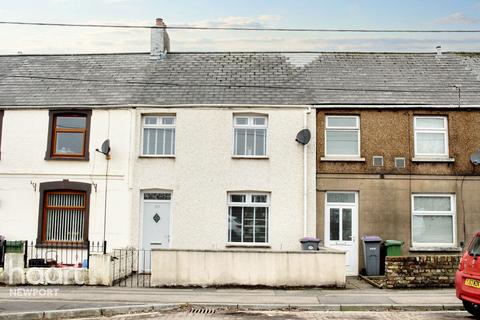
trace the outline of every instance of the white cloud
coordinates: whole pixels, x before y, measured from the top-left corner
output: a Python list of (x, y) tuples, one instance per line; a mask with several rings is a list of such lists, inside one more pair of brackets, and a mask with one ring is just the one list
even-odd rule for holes
[[(281, 20), (281, 17), (276, 15), (261, 15), (257, 17), (233, 16), (221, 17), (216, 19), (210, 20), (202, 20), (195, 22), (185, 24), (181, 24), (188, 26), (211, 27), (215, 27), (228, 28), (228, 27), (259, 28), (264, 27), (271, 23)], [(168, 26), (168, 20), (167, 23)]]
[[(393, 35), (389, 37), (370, 34), (304, 33), (268, 32), (252, 32), (181, 30), (170, 30), (171, 45), (172, 51), (329, 51), (378, 51), (435, 52), (435, 46), (440, 44), (445, 51), (480, 51), (480, 35), (449, 35), (445, 34), (431, 35)], [(75, 28), (14, 26), (3, 26), (0, 30), (0, 54), (16, 54), (19, 50), (26, 54), (31, 53), (95, 53), (118, 52), (147, 52), (150, 48), (150, 31), (146, 29)], [(265, 25), (282, 19), (277, 16), (259, 16), (254, 18), (243, 17), (225, 17), (213, 21), (221, 25)], [(83, 23), (99, 23), (141, 25), (153, 25), (153, 21), (148, 20), (101, 21), (91, 20)], [(170, 25), (179, 25), (172, 20)], [(205, 21), (206, 25), (213, 23)]]
[(466, 14), (460, 12), (456, 12), (444, 17), (438, 19), (434, 21), (435, 24), (446, 25), (457, 25), (461, 24), (465, 25), (472, 24), (480, 23), (480, 19), (469, 17), (465, 15)]
[(233, 37), (209, 37), (195, 38), (179, 36), (177, 37), (172, 37), (172, 47), (177, 51), (346, 51), (351, 52), (355, 51), (364, 52), (372, 51), (389, 52), (435, 52), (435, 47), (440, 43), (445, 51), (480, 51), (480, 37), (434, 37), (430, 38), (424, 37), (413, 38), (389, 37), (361, 36), (346, 36), (304, 37), (287, 35), (279, 36)]

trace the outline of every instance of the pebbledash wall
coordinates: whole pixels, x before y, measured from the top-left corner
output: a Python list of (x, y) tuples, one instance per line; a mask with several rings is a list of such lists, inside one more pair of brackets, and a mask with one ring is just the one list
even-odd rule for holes
[(67, 180), (74, 182), (81, 182), (91, 184), (89, 219), (89, 239), (93, 241), (101, 241), (103, 236), (103, 227), (106, 161), (105, 156), (95, 151), (105, 139), (111, 138), (112, 158), (109, 163), (108, 186), (107, 238), (109, 247), (122, 247), (130, 245), (131, 223), (131, 212), (125, 208), (131, 207), (128, 185), (128, 168), (129, 162), (131, 111), (127, 109), (103, 110), (94, 108), (92, 112), (88, 161), (45, 160), (47, 145), (49, 118), (49, 110), (40, 108), (12, 109), (7, 107), (4, 111), (2, 131), (0, 170), (0, 234), (11, 240), (36, 240), (38, 230), (40, 194), (39, 189), (40, 183)]
[[(409, 107), (400, 109), (379, 109), (355, 108), (338, 110), (328, 109), (317, 109), (317, 235), (322, 240), (325, 236), (325, 193), (332, 191), (345, 191), (358, 192), (358, 236), (377, 235), (384, 239), (396, 239), (404, 242), (401, 251), (402, 255), (420, 256), (427, 255), (458, 255), (461, 251), (461, 242), (467, 243), (480, 225), (480, 198), (478, 192), (480, 185), (480, 167), (470, 163), (470, 155), (480, 149), (480, 112), (475, 109)], [(455, 195), (452, 207), (454, 212), (453, 225), (453, 246), (415, 246), (412, 242), (412, 194), (444, 194)], [(357, 115), (360, 120), (361, 156), (365, 160), (356, 162), (340, 161), (323, 161), (325, 145), (325, 118), (329, 115)], [(414, 157), (414, 120), (415, 116), (439, 116), (448, 118), (448, 146), (450, 162), (411, 161)], [(364, 267), (362, 242), (357, 240), (359, 271)], [(373, 165), (373, 156), (383, 156), (385, 165), (377, 167)], [(405, 168), (395, 167), (395, 157), (405, 157)]]
[[(181, 249), (226, 249), (228, 238), (228, 216), (227, 193), (233, 191), (268, 192), (271, 196), (271, 203), (269, 211), (269, 245), (272, 250), (300, 250), (299, 238), (303, 237), (303, 146), (295, 141), (296, 135), (304, 126), (304, 116), (306, 108), (286, 107), (257, 107), (253, 108), (241, 107), (145, 108), (136, 108), (136, 148), (132, 152), (133, 159), (132, 202), (132, 243), (139, 243), (142, 231), (141, 226), (142, 203), (141, 194), (142, 190), (164, 190), (172, 192), (170, 239), (170, 248)], [(141, 116), (150, 114), (170, 114), (176, 117), (176, 139), (175, 156), (167, 158), (145, 158), (140, 156), (141, 148)], [(237, 114), (255, 114), (266, 115), (268, 119), (266, 158), (261, 159), (233, 158), (233, 117)], [(308, 236), (314, 236), (316, 223), (315, 160), (315, 113), (313, 109), (308, 116), (308, 126), (312, 133), (312, 138), (307, 148), (308, 152)]]

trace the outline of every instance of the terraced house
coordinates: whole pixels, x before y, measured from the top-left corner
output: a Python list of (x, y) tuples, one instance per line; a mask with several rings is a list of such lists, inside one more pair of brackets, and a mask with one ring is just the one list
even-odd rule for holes
[[(277, 251), (298, 249), (303, 235), (315, 236), (315, 113), (309, 106), (299, 103), (306, 89), (299, 89), (297, 79), (304, 68), (285, 54), (253, 53), (168, 53), (168, 40), (164, 29), (152, 30), (152, 52), (136, 54), (36, 55), (0, 56), (1, 89), (0, 102), (3, 118), (0, 169), (0, 234), (9, 239), (34, 239), (37, 244), (66, 245), (106, 239), (109, 249), (132, 247), (146, 249), (159, 248), (224, 250), (230, 248), (264, 249)], [(304, 145), (295, 141), (298, 131), (310, 128), (312, 142)], [(107, 157), (97, 150), (108, 139), (111, 150)]]
[[(480, 59), (474, 54), (446, 53), (395, 53), (245, 52), (183, 53), (169, 52), (168, 36), (162, 28), (152, 29), (152, 49), (150, 53), (0, 56), (0, 126), (1, 130), (0, 189), (0, 234), (9, 239), (35, 239), (35, 244), (82, 244), (89, 240), (106, 240), (109, 247), (162, 248), (206, 250), (225, 250), (230, 249), (280, 251), (300, 249), (299, 238), (316, 235), (326, 246), (346, 251), (347, 274), (356, 275), (362, 267), (360, 237), (367, 234), (405, 241), (402, 253), (435, 252), (457, 252), (464, 241), (480, 226), (479, 168), (470, 162), (470, 156), (480, 149)], [(295, 141), (298, 131), (310, 129), (311, 139), (306, 145)], [(97, 151), (107, 139), (111, 145), (108, 156)]]
[(325, 92), (316, 99), (317, 120), (317, 234), (327, 245), (347, 251), (347, 273), (356, 274), (363, 266), (363, 255), (360, 237), (366, 235), (377, 235), (384, 239), (396, 239), (404, 242), (402, 255), (455, 254), (461, 253), (461, 244), (471, 238), (479, 227), (480, 198), (478, 197), (480, 168), (470, 160), (480, 149), (480, 132), (479, 91), (480, 87), (479, 56), (475, 54), (438, 53), (420, 54), (333, 54), (319, 55), (324, 72), (318, 74), (324, 86), (333, 81), (344, 89), (341, 94), (337, 92)]

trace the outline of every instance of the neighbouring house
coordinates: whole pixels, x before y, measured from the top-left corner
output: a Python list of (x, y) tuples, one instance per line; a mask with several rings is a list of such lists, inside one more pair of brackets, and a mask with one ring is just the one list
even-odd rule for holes
[(325, 92), (316, 100), (317, 118), (317, 234), (327, 245), (347, 251), (347, 274), (356, 274), (364, 267), (361, 237), (367, 235), (377, 235), (383, 238), (403, 241), (402, 255), (457, 255), (462, 251), (461, 244), (470, 239), (480, 226), (480, 175), (480, 167), (471, 162), (471, 155), (480, 151), (480, 54), (439, 53), (427, 54), (328, 54), (319, 56), (325, 66), (324, 72), (317, 74), (325, 87), (335, 79), (347, 92)]
[[(231, 249), (277, 251), (298, 250), (303, 236), (318, 236), (326, 246), (347, 251), (347, 274), (355, 275), (363, 267), (360, 236), (373, 234), (405, 241), (403, 253), (459, 251), (460, 243), (479, 227), (478, 168), (470, 164), (469, 155), (479, 149), (480, 61), (476, 54), (438, 53), (397, 53), (236, 52), (184, 53), (169, 52), (169, 38), (161, 26), (152, 30), (152, 49), (150, 53), (0, 56), (0, 234), (10, 239), (35, 239), (38, 246), (45, 243), (64, 245), (106, 239), (109, 248), (166, 249), (219, 251)], [(298, 131), (310, 128), (311, 140), (305, 146), (295, 141)], [(111, 149), (109, 157), (96, 151), (108, 138)]]

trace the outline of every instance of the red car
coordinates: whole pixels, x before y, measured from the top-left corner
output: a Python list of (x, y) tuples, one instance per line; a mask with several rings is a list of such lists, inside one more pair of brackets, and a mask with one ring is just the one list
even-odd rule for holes
[(460, 261), (458, 269), (456, 273), (455, 279), (456, 295), (458, 299), (462, 300), (465, 309), (470, 313), (476, 317), (480, 317), (480, 232), (477, 232), (471, 241), (466, 252), (465, 252)]

